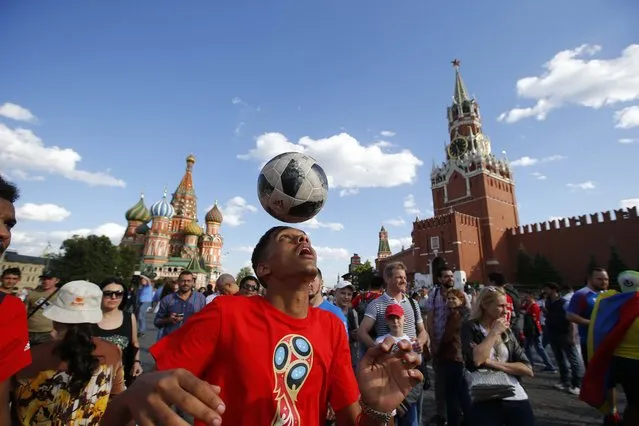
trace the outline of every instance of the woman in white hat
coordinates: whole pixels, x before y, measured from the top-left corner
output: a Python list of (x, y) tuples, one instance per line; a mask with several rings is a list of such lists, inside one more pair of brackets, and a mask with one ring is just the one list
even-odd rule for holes
[(50, 306), (44, 308), (43, 315), (52, 321), (57, 334), (57, 339), (32, 348), (32, 364), (18, 373), (12, 391), (12, 413), (18, 425), (54, 424), (67, 425), (97, 425), (105, 410), (110, 397), (125, 390), (121, 351), (117, 346), (92, 335), (92, 325), (100, 322), (102, 318), (102, 292), (98, 286), (87, 281), (72, 281), (62, 286)]

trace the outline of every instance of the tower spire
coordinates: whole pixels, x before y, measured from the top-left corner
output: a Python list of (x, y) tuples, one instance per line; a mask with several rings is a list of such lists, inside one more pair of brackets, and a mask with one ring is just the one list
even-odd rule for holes
[(460, 69), (461, 61), (457, 59), (451, 60), (451, 62), (455, 70), (455, 79), (454, 100), (456, 104), (461, 105), (462, 102), (470, 100), (459, 70)]

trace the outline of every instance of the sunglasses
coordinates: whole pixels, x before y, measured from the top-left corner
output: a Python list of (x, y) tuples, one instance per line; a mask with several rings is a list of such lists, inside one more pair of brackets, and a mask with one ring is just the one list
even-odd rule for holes
[(123, 291), (104, 291), (103, 293), (103, 297), (106, 298), (120, 298), (124, 296), (125, 292)]
[(244, 289), (248, 291), (257, 291), (258, 289), (258, 287), (256, 286), (252, 286), (250, 285), (246, 286), (246, 285), (242, 287), (244, 288)]

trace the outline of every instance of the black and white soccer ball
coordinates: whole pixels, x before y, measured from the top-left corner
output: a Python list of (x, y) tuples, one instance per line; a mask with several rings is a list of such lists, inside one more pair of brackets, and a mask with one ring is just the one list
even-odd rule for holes
[(276, 156), (266, 163), (259, 174), (257, 187), (258, 197), (263, 208), (272, 216), (281, 221), (289, 223), (299, 223), (310, 219), (317, 215), (324, 205), (328, 195), (328, 181), (325, 173), (319, 164), (313, 158), (298, 152), (288, 152)]

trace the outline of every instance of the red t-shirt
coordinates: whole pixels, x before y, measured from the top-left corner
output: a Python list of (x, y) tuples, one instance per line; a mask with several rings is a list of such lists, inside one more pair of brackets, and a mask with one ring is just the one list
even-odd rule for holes
[[(359, 391), (350, 361), (350, 351), (343, 324), (333, 313), (311, 307), (305, 320), (293, 318), (272, 307), (264, 298), (258, 297), (219, 297), (191, 318), (179, 329), (157, 342), (150, 350), (156, 361), (158, 370), (185, 368), (203, 380), (221, 387), (221, 397), (227, 407), (223, 417), (224, 424), (254, 426), (270, 423), (278, 417), (282, 419), (276, 424), (297, 425), (324, 424), (328, 401), (336, 412), (358, 401)], [(195, 425), (203, 426), (204, 422), (196, 421)]]
[(506, 294), (507, 303), (506, 320), (506, 324), (511, 324), (511, 319), (513, 315), (514, 309), (514, 303), (512, 297), (508, 294)]
[(3, 300), (0, 303), (0, 334), (0, 382), (3, 382), (25, 367), (31, 364), (31, 358), (26, 310), (25, 306), (21, 300), (11, 295), (5, 295)]

